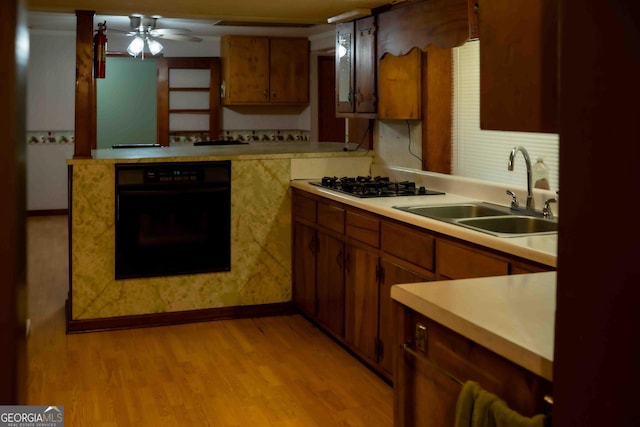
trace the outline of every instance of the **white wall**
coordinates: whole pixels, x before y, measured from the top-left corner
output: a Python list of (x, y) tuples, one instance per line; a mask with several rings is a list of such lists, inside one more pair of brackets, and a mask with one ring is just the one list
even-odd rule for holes
[[(75, 34), (67, 32), (40, 31), (30, 33), (30, 50), (27, 83), (27, 136), (33, 132), (45, 133), (60, 131), (72, 134), (74, 129), (75, 101)], [(27, 144), (26, 163), (27, 210), (51, 210), (67, 208), (67, 169), (66, 160), (72, 157), (74, 148), (73, 143), (51, 143), (45, 138), (39, 138), (37, 143)]]

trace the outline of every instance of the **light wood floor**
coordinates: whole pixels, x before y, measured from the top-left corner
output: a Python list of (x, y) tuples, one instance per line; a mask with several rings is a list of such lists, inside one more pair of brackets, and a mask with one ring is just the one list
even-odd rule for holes
[(371, 372), (300, 315), (250, 319), (228, 320), (174, 326), (65, 335), (63, 309), (68, 287), (67, 216), (29, 217), (27, 222), (29, 303), (31, 330), (28, 342), (28, 405), (64, 405), (66, 426), (323, 426), (353, 426), (380, 427), (392, 425), (392, 388)]

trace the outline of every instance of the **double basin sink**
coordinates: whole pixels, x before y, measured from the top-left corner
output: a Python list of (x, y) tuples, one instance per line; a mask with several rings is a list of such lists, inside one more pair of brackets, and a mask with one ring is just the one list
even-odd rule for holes
[(520, 210), (484, 202), (472, 202), (441, 205), (393, 206), (396, 209), (422, 216), (447, 222), (500, 237), (517, 237), (546, 234), (557, 234), (558, 221), (544, 218), (537, 212)]

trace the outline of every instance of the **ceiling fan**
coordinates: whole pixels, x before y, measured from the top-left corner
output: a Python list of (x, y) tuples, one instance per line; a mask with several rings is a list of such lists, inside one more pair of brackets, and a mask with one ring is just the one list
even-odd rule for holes
[(156, 28), (157, 20), (161, 17), (157, 15), (149, 16), (135, 14), (129, 16), (130, 22), (130, 30), (126, 31), (120, 30), (111, 30), (113, 31), (126, 33), (127, 36), (134, 38), (126, 50), (130, 55), (135, 57), (140, 54), (144, 57), (144, 47), (145, 43), (152, 55), (157, 55), (164, 47), (155, 39), (167, 39), (181, 41), (201, 42), (202, 38), (189, 35), (190, 30), (173, 28)]

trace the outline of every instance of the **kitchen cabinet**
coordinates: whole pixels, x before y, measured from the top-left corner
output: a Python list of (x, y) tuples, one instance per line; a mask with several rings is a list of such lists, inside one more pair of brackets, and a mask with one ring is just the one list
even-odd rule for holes
[(422, 57), (420, 49), (416, 48), (399, 57), (388, 53), (383, 56), (379, 62), (379, 76), (378, 80), (379, 94), (378, 119), (393, 119), (416, 120), (421, 118), (422, 78)]
[(420, 232), (416, 229), (386, 222), (377, 216), (347, 210), (347, 257), (345, 287), (345, 336), (347, 344), (381, 374), (391, 380), (393, 376), (393, 362), (394, 356), (391, 302), (391, 287), (396, 284), (428, 281), (434, 277), (429, 271), (433, 266), (433, 238)]
[(361, 19), (337, 24), (336, 35), (336, 113), (337, 117), (350, 117), (375, 118), (377, 109), (377, 83), (376, 36), (375, 15)]
[(394, 373), (394, 332), (392, 328), (393, 308), (391, 297), (391, 287), (396, 284), (426, 282), (434, 280), (492, 276), (551, 270), (551, 268), (441, 235), (410, 225), (293, 188), (294, 245), (293, 250), (293, 300), (296, 307), (338, 340), (380, 375), (392, 381)]
[(317, 239), (315, 229), (305, 224), (298, 222), (294, 222), (294, 228), (293, 233), (294, 239), (293, 243), (294, 253), (294, 277), (293, 300), (295, 305), (306, 314), (314, 318), (316, 314), (316, 290), (315, 286), (316, 278), (316, 267)]
[(344, 246), (343, 237), (345, 226), (345, 209), (338, 205), (318, 201), (317, 206), (317, 236), (316, 273), (316, 320), (323, 326), (337, 337), (344, 337), (344, 300), (345, 296), (344, 273)]
[(373, 366), (377, 364), (379, 347), (378, 340), (379, 274), (378, 256), (376, 252), (360, 245), (349, 243), (347, 249), (345, 308), (345, 341), (355, 352)]
[(337, 338), (342, 339), (344, 335), (344, 244), (342, 236), (344, 232), (344, 209), (340, 206), (302, 195), (294, 190), (292, 199), (293, 221), (293, 300), (296, 307), (310, 318), (317, 322)]
[(481, 129), (494, 130), (558, 133), (558, 106), (557, 102), (558, 86), (557, 80), (558, 68), (557, 60), (558, 52), (557, 30), (558, 2), (554, 0), (537, 0), (525, 2), (515, 2), (507, 0), (478, 0), (480, 52), (480, 125)]
[(221, 38), (221, 54), (223, 70), (223, 87), (222, 94), (223, 104), (228, 106), (241, 105), (307, 105), (309, 101), (309, 41), (305, 38), (296, 38), (228, 35)]
[(377, 365), (380, 348), (378, 337), (379, 291), (379, 282), (380, 274), (378, 252), (380, 241), (380, 220), (374, 216), (348, 210), (346, 231), (347, 239), (346, 243), (347, 253), (345, 269), (345, 341), (354, 351), (372, 365)]
[(510, 408), (528, 417), (548, 411), (545, 396), (551, 396), (552, 386), (550, 381), (538, 376), (480, 345), (399, 303), (394, 302), (396, 346), (402, 353), (396, 359), (394, 387), (394, 425), (429, 427), (451, 426), (455, 424), (456, 403), (464, 381), (475, 381), (483, 388), (503, 399)]

